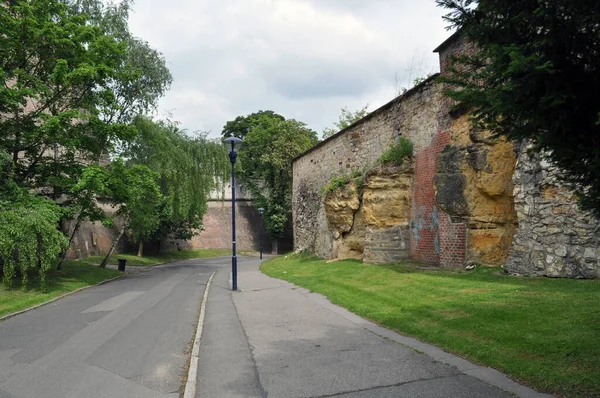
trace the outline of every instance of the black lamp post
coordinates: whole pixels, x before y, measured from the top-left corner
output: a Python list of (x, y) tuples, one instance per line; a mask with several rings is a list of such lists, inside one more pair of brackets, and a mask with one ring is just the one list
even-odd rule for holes
[(237, 292), (237, 268), (236, 245), (236, 233), (235, 210), (235, 174), (234, 167), (237, 157), (236, 146), (240, 147), (239, 146), (242, 142), (242, 140), (236, 137), (230, 137), (224, 140), (225, 143), (230, 144), (230, 150), (229, 155), (232, 166), (231, 178), (232, 196), (232, 290)]
[(264, 208), (259, 208), (258, 210), (260, 214), (260, 258), (262, 261), (263, 255), (263, 216)]

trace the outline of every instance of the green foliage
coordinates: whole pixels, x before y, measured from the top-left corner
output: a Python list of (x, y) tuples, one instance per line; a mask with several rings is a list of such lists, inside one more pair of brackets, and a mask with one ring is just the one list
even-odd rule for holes
[(403, 164), (404, 160), (411, 157), (413, 154), (413, 146), (412, 142), (408, 139), (404, 137), (400, 137), (397, 143), (390, 145), (389, 149), (381, 155), (377, 162), (384, 164), (392, 163), (399, 166)]
[(359, 170), (353, 170), (351, 173), (332, 178), (330, 182), (323, 188), (324, 193), (331, 192), (335, 192), (346, 188), (349, 183), (353, 182), (358, 189), (362, 189), (364, 185), (364, 174)]
[(223, 128), (222, 133), (223, 138), (236, 137), (242, 139), (244, 139), (248, 132), (259, 125), (262, 121), (260, 120), (275, 119), (282, 121), (286, 119), (281, 115), (277, 114), (270, 110), (264, 111), (260, 110), (247, 116), (238, 116), (233, 120), (227, 122)]
[(600, 98), (597, 94), (600, 90), (600, 2), (563, 0), (544, 1), (532, 0), (519, 1), (463, 0), (437, 0), (437, 4), (451, 11), (444, 18), (460, 31), (460, 35), (474, 43), (479, 51), (473, 54), (464, 54), (454, 59), (454, 66), (442, 81), (449, 84), (447, 94), (465, 109), (470, 109), (475, 126), (506, 137), (511, 140), (530, 140), (537, 145), (537, 150), (548, 151), (550, 159), (566, 172), (565, 178), (578, 186), (582, 194), (582, 204), (600, 216)]
[(205, 134), (188, 135), (172, 123), (162, 121), (156, 122), (144, 117), (137, 117), (134, 123), (139, 133), (135, 139), (127, 145), (125, 150), (130, 164), (140, 164), (157, 173), (157, 181), (163, 198), (157, 208), (160, 223), (150, 239), (160, 241), (167, 238), (175, 240), (180, 239), (186, 240), (198, 233), (202, 226), (202, 219), (208, 209), (207, 203), (211, 193), (222, 189), (223, 183), (229, 180), (231, 167), (226, 148), (219, 142), (207, 138)]
[(4, 283), (10, 285), (16, 275), (20, 272), (22, 288), (26, 288), (29, 269), (37, 267), (39, 271), (40, 285), (44, 287), (46, 280), (46, 273), (54, 265), (67, 244), (66, 237), (56, 228), (62, 216), (62, 210), (50, 200), (30, 195), (26, 191), (22, 191), (16, 196), (12, 196), (10, 200), (0, 199), (0, 264)]
[(369, 113), (368, 110), (369, 104), (367, 104), (360, 109), (353, 111), (349, 111), (347, 107), (343, 107), (341, 110), (341, 113), (337, 122), (334, 122), (334, 128), (325, 128), (322, 133), (322, 138), (325, 139), (346, 128), (357, 121), (365, 117)]
[(253, 196), (256, 206), (265, 208), (264, 218), (267, 231), (272, 238), (276, 239), (282, 236), (286, 226), (291, 220), (292, 159), (312, 147), (316, 140), (316, 133), (312, 130), (308, 129), (305, 124), (292, 119), (285, 120), (263, 115), (256, 122), (253, 128), (248, 132), (239, 152), (239, 176)]

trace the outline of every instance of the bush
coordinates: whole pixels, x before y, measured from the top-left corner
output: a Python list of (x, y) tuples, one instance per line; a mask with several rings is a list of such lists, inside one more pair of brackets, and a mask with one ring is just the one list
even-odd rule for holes
[(353, 181), (357, 188), (361, 189), (364, 185), (364, 180), (363, 173), (359, 170), (353, 170), (350, 174), (346, 174), (341, 176), (335, 177), (323, 188), (324, 192), (333, 192), (346, 188), (344, 187)]
[(43, 198), (35, 197), (27, 193), (23, 192), (17, 201), (0, 201), (0, 263), (2, 267), (1, 271), (4, 283), (8, 285), (12, 284), (13, 279), (20, 271), (22, 288), (26, 287), (28, 276), (28, 269), (39, 268), (40, 282), (43, 289), (45, 286), (45, 277), (47, 272), (56, 262), (60, 255), (67, 245), (67, 238), (57, 229), (62, 215), (62, 210), (53, 202)]
[(408, 139), (404, 137), (400, 137), (397, 143), (391, 145), (387, 151), (382, 154), (378, 161), (383, 164), (387, 164), (391, 163), (399, 166), (403, 164), (404, 160), (407, 158), (412, 157), (413, 153), (413, 146), (412, 142)]

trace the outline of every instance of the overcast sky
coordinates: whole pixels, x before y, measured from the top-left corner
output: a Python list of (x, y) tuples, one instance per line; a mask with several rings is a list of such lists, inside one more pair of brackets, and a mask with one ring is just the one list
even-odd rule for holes
[(130, 18), (130, 29), (164, 54), (174, 79), (170, 92), (160, 101), (159, 116), (163, 116), (168, 112), (188, 130), (211, 131), (210, 136), (217, 137), (228, 120), (260, 110), (272, 110), (286, 117), (304, 122), (319, 133), (338, 119), (341, 107), (357, 110), (368, 103), (370, 112), (393, 99), (398, 86), (409, 86), (414, 79), (439, 70), (437, 55), (431, 51), (450, 35), (442, 18), (444, 10), (437, 7), (433, 0), (137, 0)]

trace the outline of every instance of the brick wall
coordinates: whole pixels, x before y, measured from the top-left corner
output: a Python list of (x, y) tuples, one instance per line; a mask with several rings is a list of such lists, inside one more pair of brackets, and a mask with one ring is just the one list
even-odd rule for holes
[[(193, 237), (191, 240), (178, 242), (180, 246), (184, 248), (205, 249), (212, 249), (217, 248), (230, 249), (232, 246), (232, 233), (231, 229), (232, 223), (231, 201), (210, 200), (208, 211), (203, 220), (203, 231), (198, 235)], [(250, 201), (246, 200), (236, 200), (236, 236), (237, 250), (244, 251), (258, 251), (260, 247), (260, 214)], [(264, 235), (263, 250), (266, 254), (271, 252), (271, 242), (267, 235), (266, 230), (264, 230)], [(280, 250), (291, 249), (291, 240), (289, 236), (283, 238), (280, 246)], [(175, 247), (168, 245), (169, 249)]]
[(431, 264), (439, 264), (443, 266), (455, 266), (464, 262), (466, 249), (466, 224), (453, 224), (449, 216), (440, 209), (436, 202), (436, 194), (434, 179), (437, 173), (437, 163), (439, 155), (446, 145), (450, 144), (450, 132), (444, 131), (437, 134), (429, 146), (415, 155), (415, 175), (413, 197), (413, 208), (411, 224), (411, 257), (421, 262)]

